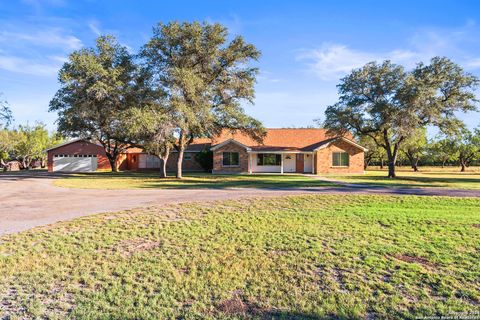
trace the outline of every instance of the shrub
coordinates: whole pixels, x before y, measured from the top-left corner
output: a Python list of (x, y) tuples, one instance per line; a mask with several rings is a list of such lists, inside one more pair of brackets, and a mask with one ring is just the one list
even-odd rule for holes
[(205, 171), (206, 172), (210, 172), (213, 168), (213, 152), (207, 149), (205, 149), (195, 155), (195, 159), (201, 166)]

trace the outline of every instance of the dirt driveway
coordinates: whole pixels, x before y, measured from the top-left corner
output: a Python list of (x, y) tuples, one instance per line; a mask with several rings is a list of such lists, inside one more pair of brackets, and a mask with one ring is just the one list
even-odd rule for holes
[(60, 177), (43, 173), (21, 173), (19, 174), (0, 174), (0, 235), (29, 229), (38, 226), (45, 225), (60, 221), (97, 213), (123, 210), (143, 206), (196, 201), (208, 201), (230, 199), (237, 199), (247, 197), (266, 197), (297, 194), (325, 194), (356, 193), (401, 194), (405, 195), (410, 194), (431, 196), (436, 195), (470, 197), (480, 197), (480, 191), (435, 189), (431, 188), (397, 188), (344, 186), (340, 187), (324, 187), (289, 189), (192, 189), (120, 190), (96, 190), (70, 189), (57, 187), (52, 184), (53, 180)]

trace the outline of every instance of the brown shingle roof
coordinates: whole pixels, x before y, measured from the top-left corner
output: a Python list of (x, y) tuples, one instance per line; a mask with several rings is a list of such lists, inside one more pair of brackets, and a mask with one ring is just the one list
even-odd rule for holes
[[(212, 147), (229, 139), (233, 139), (255, 150), (287, 150), (310, 151), (316, 148), (323, 142), (332, 138), (332, 136), (329, 136), (326, 129), (314, 128), (286, 128), (276, 129), (267, 129), (267, 133), (262, 144), (256, 141), (244, 133), (238, 131), (233, 133), (230, 131), (224, 131), (220, 136), (212, 138)], [(350, 134), (345, 137), (352, 139)]]
[[(186, 149), (187, 152), (198, 152), (219, 144), (227, 140), (232, 139), (250, 148), (255, 151), (312, 151), (317, 148), (332, 141), (335, 137), (327, 135), (327, 129), (313, 128), (274, 128), (272, 129), (266, 129), (267, 133), (262, 144), (256, 141), (247, 135), (239, 131), (233, 132), (229, 131), (225, 131), (221, 134), (213, 138), (199, 138), (194, 140)], [(348, 139), (353, 140), (351, 133), (344, 136)], [(141, 152), (142, 149), (133, 151)]]

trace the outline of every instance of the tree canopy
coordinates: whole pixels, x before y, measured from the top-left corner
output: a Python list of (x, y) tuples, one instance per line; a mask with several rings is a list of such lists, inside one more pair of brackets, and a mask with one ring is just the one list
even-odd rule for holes
[(142, 49), (140, 55), (144, 62), (144, 66), (151, 78), (150, 82), (153, 89), (164, 95), (168, 114), (170, 114), (178, 134), (177, 149), (179, 153), (177, 167), (177, 177), (182, 178), (182, 164), (184, 150), (194, 138), (214, 135), (225, 129), (241, 130), (258, 139), (263, 136), (263, 129), (260, 122), (244, 113), (241, 103), (245, 101), (253, 103), (255, 78), (258, 70), (248, 64), (258, 59), (261, 53), (251, 44), (246, 43), (240, 35), (228, 42), (228, 29), (220, 24), (177, 22), (167, 24), (159, 24), (154, 29), (153, 36)]
[(415, 172), (418, 171), (418, 164), (422, 157), (423, 157), (427, 154), (428, 142), (427, 136), (427, 132), (426, 128), (417, 128), (413, 134), (408, 136), (405, 140), (401, 147), (401, 150), (408, 160), (412, 168)]
[(93, 138), (102, 144), (105, 150), (113, 171), (117, 170), (116, 161), (120, 153), (128, 148), (126, 132), (121, 121), (121, 113), (135, 105), (136, 97), (133, 89), (136, 76), (136, 67), (132, 55), (128, 53), (127, 48), (119, 44), (114, 36), (102, 36), (97, 39), (95, 48), (84, 48), (74, 52), (69, 56), (69, 60), (65, 63), (59, 73), (59, 79), (61, 86), (50, 103), (50, 111), (58, 112), (58, 129), (62, 134), (73, 137)]
[(33, 166), (34, 162), (39, 162), (41, 167), (45, 167), (47, 158), (46, 149), (63, 142), (63, 137), (55, 132), (49, 133), (44, 123), (37, 123), (34, 125), (19, 125), (18, 128), (10, 129), (5, 128), (0, 131), (0, 165), (5, 168), (8, 161), (13, 160), (20, 161), (23, 169), (28, 169)]
[(370, 136), (376, 144), (385, 149), (387, 154), (389, 169), (388, 177), (395, 177), (395, 167), (399, 150), (403, 142), (413, 136), (416, 130), (428, 126), (435, 126), (444, 132), (452, 132), (462, 127), (462, 123), (454, 114), (459, 111), (467, 112), (477, 110), (474, 91), (480, 81), (474, 76), (463, 71), (461, 67), (446, 58), (434, 57), (428, 65), (420, 63), (411, 71), (406, 71), (403, 67), (387, 61), (381, 63), (371, 62), (359, 69), (354, 70), (340, 81), (338, 86), (340, 98), (338, 102), (328, 107), (326, 113), (325, 127), (336, 133), (349, 131), (358, 136)]
[(477, 128), (472, 131), (467, 129), (463, 129), (460, 134), (457, 134), (449, 138), (452, 151), (457, 157), (459, 163), (461, 167), (461, 171), (464, 172), (466, 168), (471, 164), (471, 162), (479, 158), (480, 158), (480, 128)]

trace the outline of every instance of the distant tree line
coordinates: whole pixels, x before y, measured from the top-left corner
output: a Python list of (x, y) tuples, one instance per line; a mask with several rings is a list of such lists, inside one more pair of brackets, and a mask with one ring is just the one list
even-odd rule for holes
[(42, 123), (38, 123), (34, 125), (20, 125), (16, 128), (9, 129), (5, 127), (0, 129), (0, 169), (7, 170), (12, 164), (17, 163), (20, 169), (30, 169), (34, 167), (46, 168), (47, 158), (47, 154), (45, 150), (53, 146), (62, 142), (63, 138), (57, 133), (50, 133)]
[[(480, 165), (480, 128), (469, 130), (464, 128), (457, 133), (448, 135), (442, 134), (438, 135), (431, 139), (427, 139), (426, 129), (416, 130), (416, 134), (409, 139), (401, 146), (397, 161), (397, 165), (410, 166), (413, 171), (419, 171), (419, 166), (459, 166), (462, 173), (470, 166), (476, 166)], [(382, 168), (387, 164), (387, 158), (385, 150), (377, 145), (370, 137), (366, 136), (360, 138), (360, 142), (369, 149), (365, 154), (364, 163), (365, 170), (370, 166), (379, 166)]]
[(63, 141), (63, 137), (59, 134), (55, 132), (49, 132), (43, 123), (37, 123), (34, 125), (27, 124), (12, 128), (8, 127), (12, 122), (13, 118), (11, 110), (6, 100), (0, 98), (0, 170), (7, 170), (14, 162), (21, 169), (29, 169), (33, 167), (45, 167), (47, 162), (47, 154), (45, 150)]
[(119, 155), (130, 147), (142, 147), (146, 152), (159, 156), (163, 164), (160, 176), (166, 177), (166, 163), (172, 151), (178, 152), (176, 178), (182, 178), (182, 165), (184, 152), (195, 138), (212, 136), (225, 129), (243, 131), (259, 141), (266, 132), (259, 121), (245, 114), (241, 102), (253, 102), (257, 68), (250, 65), (260, 57), (260, 52), (239, 35), (229, 40), (228, 29), (219, 24), (188, 22), (183, 23), (173, 22), (166, 24), (160, 23), (154, 28), (152, 38), (134, 54), (118, 42), (115, 37), (107, 35), (99, 37), (94, 48), (84, 48), (71, 54), (59, 73), (60, 88), (50, 103), (50, 111), (58, 113), (58, 131), (64, 135), (71, 137), (86, 137), (94, 139), (104, 147), (113, 171), (117, 171), (115, 164)]

